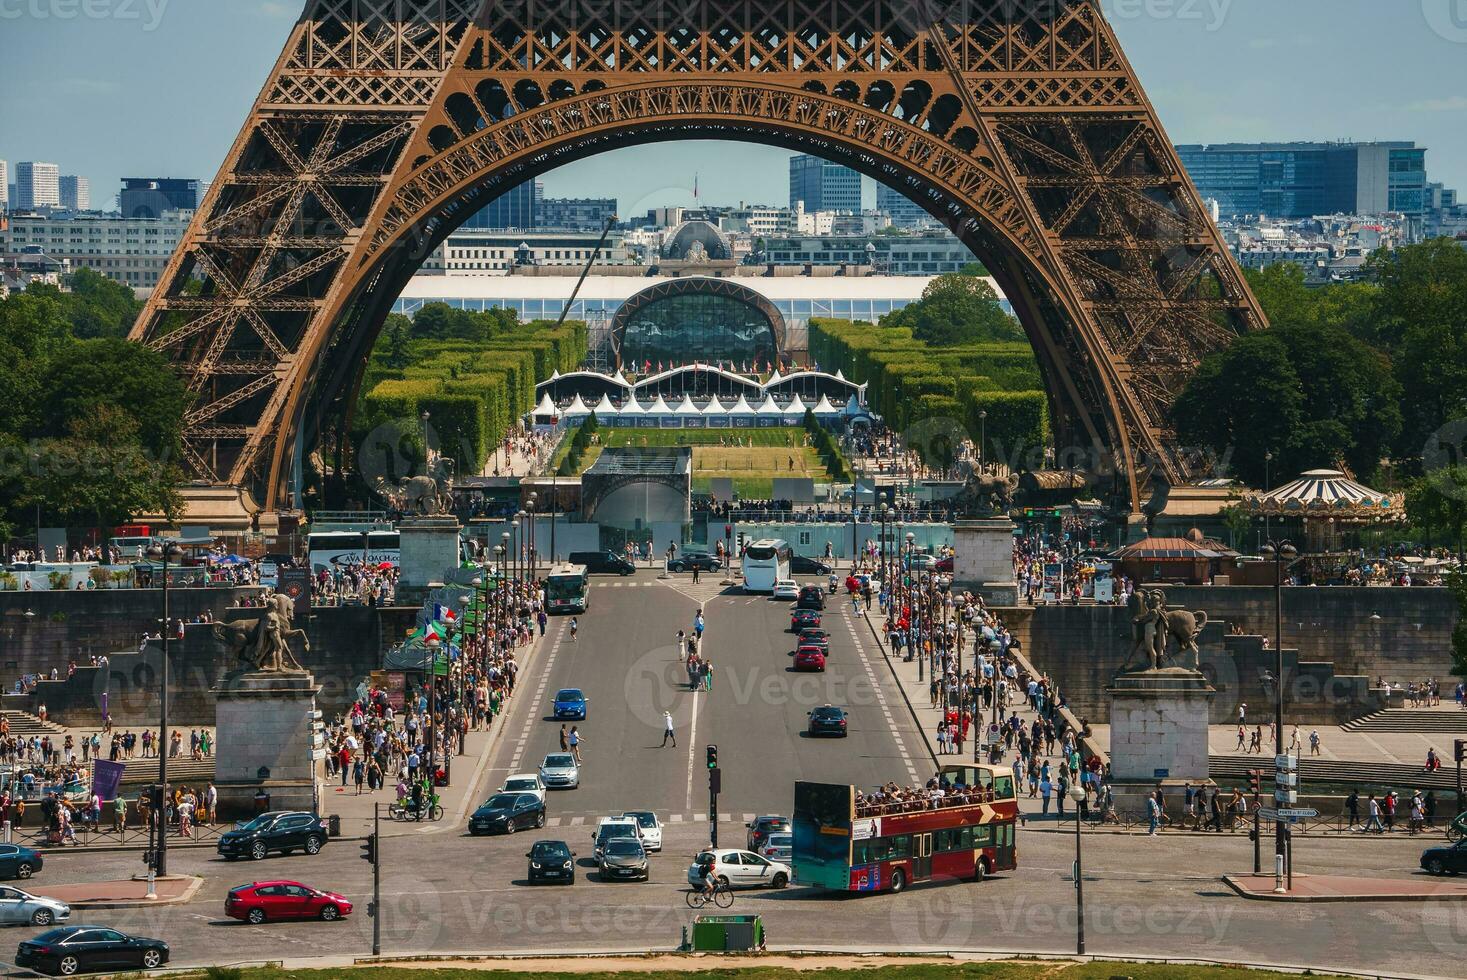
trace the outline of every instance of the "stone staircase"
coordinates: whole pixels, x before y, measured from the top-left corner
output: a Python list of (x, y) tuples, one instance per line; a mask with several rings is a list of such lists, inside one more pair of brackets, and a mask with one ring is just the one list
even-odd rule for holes
[(1387, 708), (1351, 721), (1342, 726), (1343, 731), (1365, 733), (1450, 733), (1467, 738), (1467, 712), (1445, 702), (1441, 708)]
[[(1455, 769), (1446, 766), (1430, 775), (1420, 766), (1397, 764), (1312, 759), (1306, 756), (1300, 759), (1299, 768), (1302, 782), (1306, 791), (1311, 783), (1318, 785), (1352, 785), (1380, 790), (1394, 789), (1400, 794), (1412, 789), (1455, 790)], [(1273, 769), (1273, 754), (1248, 756), (1209, 756), (1209, 767), (1212, 777), (1219, 782), (1246, 786), (1248, 769), (1263, 769), (1265, 785), (1271, 784)]]
[(41, 719), (35, 715), (21, 710), (6, 709), (0, 711), (0, 715), (8, 722), (10, 734), (15, 737), (52, 736), (53, 740), (59, 736), (64, 737), (64, 730), (59, 726)]
[[(185, 756), (168, 759), (168, 777), (170, 786), (187, 785), (200, 789), (215, 778), (215, 761), (212, 756), (198, 761)], [(154, 757), (144, 758), (136, 757), (126, 761), (121, 783), (129, 786), (153, 784), (157, 782), (158, 772), (158, 759)]]

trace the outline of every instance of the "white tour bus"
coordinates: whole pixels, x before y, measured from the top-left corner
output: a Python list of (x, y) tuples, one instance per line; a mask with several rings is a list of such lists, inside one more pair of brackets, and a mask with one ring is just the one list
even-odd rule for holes
[(395, 529), (364, 531), (332, 531), (311, 533), (307, 537), (308, 555), (312, 573), (353, 564), (378, 565), (384, 563), (397, 566), (400, 556), (400, 535)]
[(791, 548), (783, 539), (762, 539), (746, 546), (742, 560), (742, 570), (744, 578), (744, 592), (773, 593), (776, 581), (790, 578)]

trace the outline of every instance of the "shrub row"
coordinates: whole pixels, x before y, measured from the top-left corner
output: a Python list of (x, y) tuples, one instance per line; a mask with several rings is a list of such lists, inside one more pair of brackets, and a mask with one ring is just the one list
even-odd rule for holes
[[(997, 342), (936, 349), (913, 338), (910, 329), (877, 326), (870, 323), (816, 318), (809, 322), (810, 359), (828, 371), (842, 370), (848, 377), (868, 382), (868, 403), (892, 428), (902, 432), (930, 419), (950, 419), (961, 425), (975, 442), (984, 434), (987, 455), (1013, 456), (1015, 450), (1040, 444), (1046, 437), (1047, 401), (1035, 357), (1026, 343)], [(924, 452), (929, 445), (945, 446), (946, 442), (914, 439), (913, 447)], [(946, 459), (931, 459), (927, 462), (942, 465)]]

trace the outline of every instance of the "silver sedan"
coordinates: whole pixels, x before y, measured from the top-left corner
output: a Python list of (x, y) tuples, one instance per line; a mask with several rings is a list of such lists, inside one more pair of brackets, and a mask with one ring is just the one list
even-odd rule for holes
[(71, 913), (70, 905), (55, 899), (33, 895), (13, 887), (0, 886), (0, 924), (29, 924), (37, 926), (47, 926), (68, 921)]

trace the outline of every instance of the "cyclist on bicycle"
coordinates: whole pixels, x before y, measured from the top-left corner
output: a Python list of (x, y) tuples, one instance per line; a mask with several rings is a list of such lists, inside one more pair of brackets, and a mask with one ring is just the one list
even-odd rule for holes
[(715, 858), (710, 854), (701, 867), (702, 890), (705, 898), (712, 900), (716, 889), (717, 881), (715, 874)]

